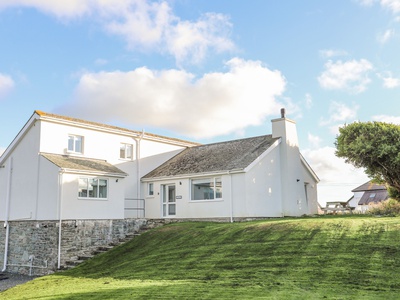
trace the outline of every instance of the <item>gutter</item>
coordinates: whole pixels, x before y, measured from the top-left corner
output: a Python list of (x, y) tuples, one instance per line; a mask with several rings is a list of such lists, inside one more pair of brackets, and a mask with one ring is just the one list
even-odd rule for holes
[(2, 272), (6, 271), (7, 265), (8, 250), (9, 240), (9, 216), (10, 212), (11, 192), (12, 179), (13, 167), (13, 159), (11, 156), (10, 160), (7, 189), (6, 196), (6, 211), (4, 227), (6, 229), (5, 246), (4, 254), (3, 267)]

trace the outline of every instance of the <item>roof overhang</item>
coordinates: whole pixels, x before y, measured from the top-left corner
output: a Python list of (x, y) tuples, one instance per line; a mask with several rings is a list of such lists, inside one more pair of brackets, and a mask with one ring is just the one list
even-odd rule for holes
[(165, 181), (167, 180), (177, 180), (190, 179), (194, 178), (215, 176), (228, 175), (234, 174), (245, 173), (244, 169), (234, 169), (236, 170), (222, 171), (208, 172), (204, 173), (200, 173), (184, 174), (173, 176), (161, 176), (159, 177), (141, 178), (142, 183), (143, 182)]

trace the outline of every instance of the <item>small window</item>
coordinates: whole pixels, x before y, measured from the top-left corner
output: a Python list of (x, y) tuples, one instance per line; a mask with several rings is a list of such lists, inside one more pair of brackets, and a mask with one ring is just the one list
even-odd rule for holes
[(153, 196), (154, 194), (154, 184), (152, 183), (148, 183), (148, 196)]
[(81, 136), (73, 135), (69, 135), (68, 138), (68, 152), (83, 153), (83, 137)]
[(207, 200), (222, 199), (222, 182), (221, 177), (215, 177), (213, 178), (195, 179), (191, 181), (191, 200)]
[(81, 198), (105, 199), (107, 199), (108, 195), (108, 180), (106, 179), (88, 178), (79, 178), (78, 197)]
[(133, 146), (134, 145), (130, 144), (121, 143), (120, 146), (120, 158), (123, 159), (132, 160), (133, 158)]
[(373, 198), (377, 195), (375, 193), (371, 193), (369, 197), (372, 198)]

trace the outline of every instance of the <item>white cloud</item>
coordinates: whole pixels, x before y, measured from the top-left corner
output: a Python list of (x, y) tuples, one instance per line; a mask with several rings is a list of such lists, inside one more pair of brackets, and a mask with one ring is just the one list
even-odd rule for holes
[(330, 59), (325, 65), (325, 70), (318, 78), (320, 86), (326, 89), (331, 89), (346, 90), (355, 93), (359, 93), (365, 91), (367, 87), (371, 80), (368, 77), (368, 71), (373, 70), (373, 66), (368, 60), (362, 59), (358, 61), (354, 60), (343, 62), (340, 60), (336, 62), (332, 62)]
[(380, 2), (381, 6), (385, 8), (390, 10), (391, 11), (396, 14), (396, 13), (400, 13), (400, 0), (380, 0)]
[(310, 144), (312, 148), (319, 148), (322, 141), (322, 139), (320, 137), (313, 135), (310, 133), (308, 133), (308, 138), (309, 144)]
[(10, 76), (0, 73), (0, 98), (1, 98), (13, 88), (15, 84), (13, 80)]
[(372, 116), (372, 120), (375, 121), (383, 122), (388, 123), (396, 124), (400, 125), (400, 117), (398, 116), (379, 115), (378, 115), (374, 116)]
[(344, 159), (338, 158), (335, 154), (335, 147), (324, 147), (311, 150), (309, 149), (303, 150), (302, 153), (321, 181), (318, 185), (318, 198), (320, 203), (323, 204), (327, 201), (336, 201), (340, 200), (345, 201), (349, 199), (352, 195), (351, 190), (368, 181), (369, 180), (362, 169), (358, 169), (349, 164), (345, 163)]
[(356, 0), (356, 2), (357, 2), (364, 6), (372, 6), (373, 3), (377, 1), (375, 0)]
[(232, 25), (226, 15), (214, 13), (207, 13), (202, 15), (195, 21), (182, 20), (174, 14), (169, 4), (165, 1), (135, 0), (116, 0), (112, 1), (98, 0), (79, 0), (59, 1), (37, 0), (3, 0), (0, 4), (0, 9), (10, 6), (18, 6), (33, 7), (45, 13), (56, 17), (62, 20), (86, 17), (90, 17), (101, 25), (108, 32), (122, 37), (130, 48), (145, 51), (155, 51), (174, 56), (178, 65), (185, 63), (198, 64), (211, 52), (216, 53), (234, 50), (234, 44), (230, 38)]
[(343, 50), (326, 49), (324, 50), (320, 50), (319, 52), (321, 57), (325, 59), (331, 58), (337, 56), (345, 56), (349, 54), (347, 52)]
[(339, 128), (345, 123), (350, 123), (356, 120), (357, 116), (357, 112), (359, 108), (359, 106), (355, 104), (351, 107), (343, 103), (332, 101), (329, 108), (329, 118), (323, 118), (319, 121), (321, 126), (328, 126), (330, 132), (334, 135), (339, 134)]
[(271, 71), (258, 61), (246, 61), (238, 58), (234, 58), (226, 63), (229, 70), (225, 73), (208, 73), (199, 78), (183, 70), (173, 70), (155, 71), (144, 67), (128, 72), (109, 72), (87, 73), (82, 76), (76, 90), (76, 100), (66, 105), (62, 112), (88, 119), (94, 119), (104, 122), (115, 119), (128, 123), (133, 124), (165, 128), (189, 136), (200, 138), (216, 136), (239, 131), (248, 126), (262, 124), (268, 115), (276, 115), (281, 106), (275, 99), (285, 91), (286, 81), (279, 71)]
[(389, 76), (385, 77), (382, 77), (383, 82), (383, 86), (390, 89), (395, 88), (400, 86), (400, 78), (391, 77), (393, 76), (390, 73)]
[(393, 29), (389, 29), (387, 30), (382, 34), (378, 35), (378, 41), (382, 44), (384, 44), (390, 40), (395, 34), (395, 30)]

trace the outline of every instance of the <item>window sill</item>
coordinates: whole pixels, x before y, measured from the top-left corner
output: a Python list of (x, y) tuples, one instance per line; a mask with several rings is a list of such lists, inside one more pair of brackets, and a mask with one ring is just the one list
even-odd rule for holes
[(78, 200), (89, 201), (108, 201), (108, 198), (90, 198), (78, 197)]
[(189, 203), (197, 203), (212, 202), (222, 202), (224, 201), (223, 198), (219, 198), (221, 199), (211, 199), (195, 200), (190, 200)]

